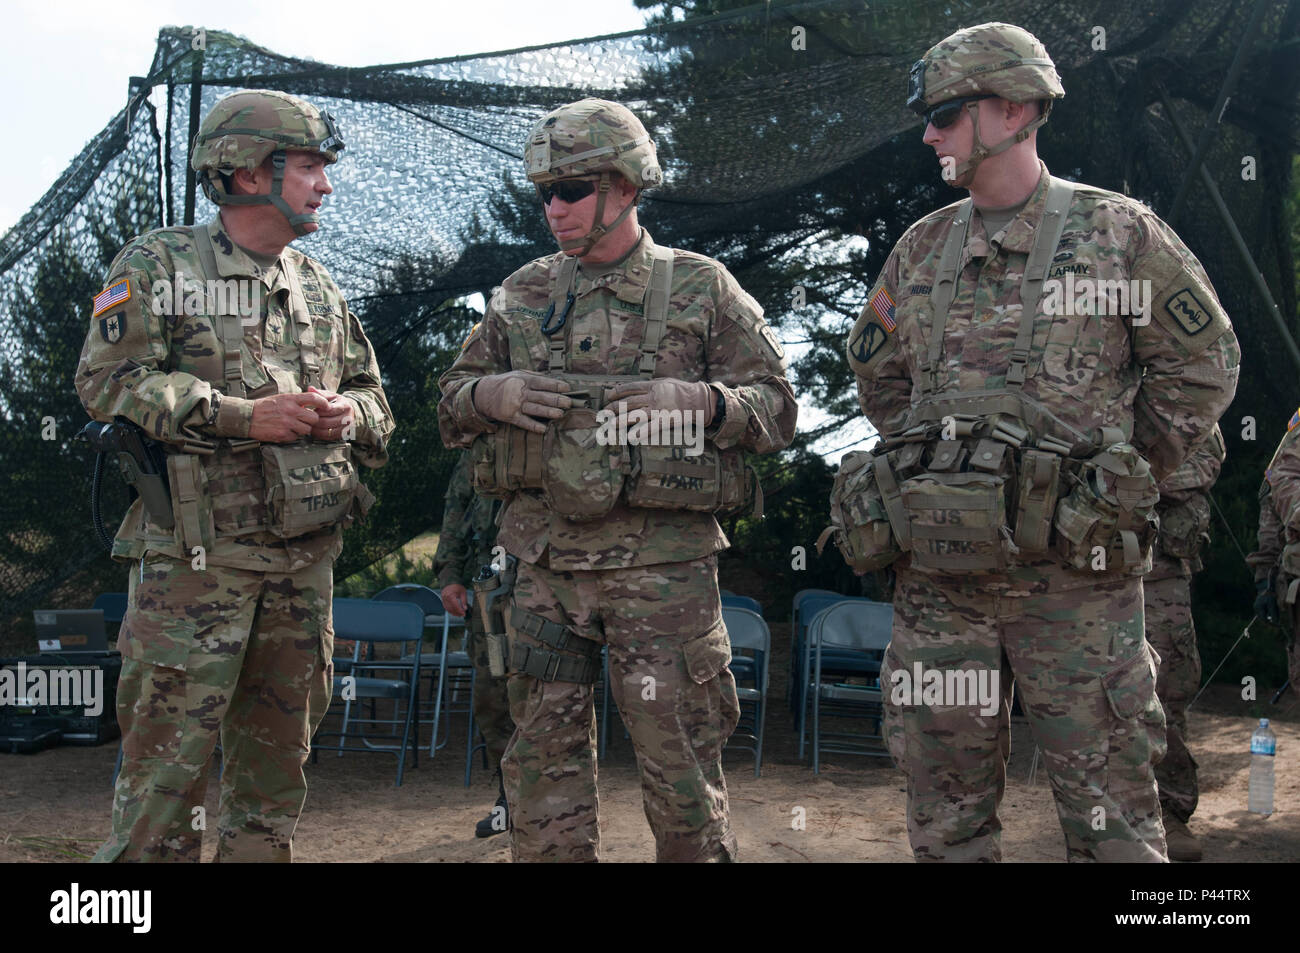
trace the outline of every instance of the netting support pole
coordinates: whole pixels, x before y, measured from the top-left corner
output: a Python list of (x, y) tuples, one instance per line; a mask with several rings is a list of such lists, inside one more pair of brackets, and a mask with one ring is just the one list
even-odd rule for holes
[(199, 129), (201, 117), (202, 70), (204, 54), (201, 50), (195, 52), (192, 67), (190, 89), (189, 130), (187, 138), (184, 218), (182, 224), (188, 226), (194, 224), (196, 181), (196, 174), (190, 166), (188, 158)]
[(1201, 168), (1206, 154), (1215, 136), (1228, 100), (1235, 88), (1244, 65), (1246, 55), (1253, 43), (1254, 37), (1270, 0), (1256, 0), (1249, 19), (1227, 74), (1221, 87), (1212, 112), (1207, 118), (1198, 142), (1192, 152), (1192, 160), (1184, 175), (1167, 221), (1172, 227), (1176, 226), (1184, 206), (1193, 178)]
[(165, 199), (164, 203), (165, 227), (171, 227), (175, 226), (172, 151), (174, 97), (175, 85), (169, 81), (167, 85), (166, 118), (164, 136), (164, 177)]
[[(1277, 329), (1296, 368), (1300, 371), (1300, 351), (1260, 270), (1256, 264), (1209, 171), (1202, 164), (1197, 170), (1214, 205), (1256, 288), (1265, 302), (1267, 310)], [(1175, 112), (1163, 84), (1157, 83), (1155, 87), (1167, 116), (1184, 147), (1189, 152), (1193, 150), (1193, 142)]]

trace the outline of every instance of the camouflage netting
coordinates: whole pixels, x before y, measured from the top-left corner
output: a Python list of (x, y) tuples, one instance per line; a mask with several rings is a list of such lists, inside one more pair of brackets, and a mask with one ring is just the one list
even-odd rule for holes
[[(163, 28), (148, 76), (134, 83), (130, 102), (86, 147), (38, 204), (0, 242), (0, 351), (8, 371), (0, 382), (4, 419), (0, 552), (0, 622), (28, 616), (34, 604), (79, 605), (96, 589), (121, 588), (121, 568), (111, 566), (91, 533), (87, 500), (90, 453), (71, 439), (85, 420), (70, 383), (95, 294), (114, 252), (139, 230), (185, 221), (191, 80), (201, 77), (201, 112), (232, 88), (273, 87), (305, 97), (335, 115), (348, 147), (330, 173), (337, 191), (325, 204), (322, 231), (298, 244), (330, 269), (378, 347), (400, 430), (390, 466), (370, 479), (381, 499), (368, 525), (350, 535), (341, 573), (363, 566), (437, 523), (449, 458), (435, 433), (436, 378), (474, 319), (473, 303), (526, 259), (554, 249), (521, 166), (522, 139), (533, 120), (553, 106), (588, 94), (627, 102), (642, 116), (659, 145), (667, 184), (644, 198), (642, 218), (658, 240), (721, 257), (762, 304), (798, 359), (793, 371), (809, 439), (825, 452), (862, 435), (840, 343), (888, 249), (912, 220), (956, 197), (939, 184), (936, 164), (904, 102), (908, 68), (930, 45), (958, 27), (997, 18), (1035, 31), (1057, 62), (1067, 93), (1040, 138), (1040, 151), (1055, 173), (1133, 194), (1167, 215), (1189, 160), (1158, 101), (1162, 86), (1194, 136), (1205, 122), (1255, 4), (1220, 0), (965, 3), (946, 0), (857, 0), (749, 6), (701, 0), (691, 10), (723, 12), (672, 23), (657, 15), (645, 31), (496, 54), (363, 68), (341, 68), (276, 54), (235, 36), (208, 30), (200, 52), (190, 28)], [(1286, 316), (1295, 321), (1295, 289), (1285, 205), (1300, 130), (1295, 59), (1300, 0), (1269, 3), (1206, 162)], [(1235, 411), (1260, 418), (1259, 447), (1272, 445), (1295, 400), (1295, 371), (1198, 181), (1177, 228), (1207, 267), (1241, 334), (1249, 368)], [(1253, 476), (1233, 517), (1244, 540), (1254, 515)], [(109, 473), (107, 513), (114, 524), (126, 500), (120, 479)], [(810, 542), (826, 517), (801, 515)], [(1256, 179), (1242, 180), (1242, 156), (1255, 157)], [(200, 222), (215, 210), (200, 194), (194, 205)]]

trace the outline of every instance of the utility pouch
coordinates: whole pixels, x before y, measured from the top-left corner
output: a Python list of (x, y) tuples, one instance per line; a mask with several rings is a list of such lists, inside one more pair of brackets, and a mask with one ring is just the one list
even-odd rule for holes
[(629, 506), (709, 512), (734, 512), (751, 510), (759, 493), (756, 473), (747, 464), (743, 453), (735, 450), (721, 450), (706, 440), (699, 454), (688, 455), (682, 446), (639, 445), (630, 447), (631, 468), (626, 487), (626, 501)]
[(1021, 453), (1018, 470), (1018, 489), (1014, 523), (1014, 543), (1021, 551), (1027, 553), (1042, 553), (1048, 549), (1059, 494), (1061, 458), (1058, 454), (1034, 450), (1025, 450)]
[[(1005, 570), (1014, 547), (1007, 524), (1006, 475), (979, 471), (953, 472), (944, 471), (926, 473), (906, 480), (900, 487), (903, 506), (910, 526), (912, 568), (950, 574), (962, 574)], [(935, 454), (944, 447), (941, 442)], [(946, 455), (940, 461), (947, 464)]]
[(548, 425), (542, 447), (542, 480), (547, 506), (555, 513), (573, 521), (590, 521), (604, 518), (616, 504), (623, 488), (628, 448), (602, 442), (596, 411), (585, 406), (568, 409), (561, 418)]
[(905, 533), (907, 525), (897, 484), (887, 454), (856, 451), (845, 455), (834, 481), (830, 501), (831, 523), (820, 535), (816, 543), (819, 556), (829, 538), (833, 537), (846, 562), (857, 572), (873, 571), (890, 565), (903, 554), (891, 522), (890, 513)]
[(1058, 555), (1074, 568), (1107, 571), (1131, 569), (1146, 562), (1159, 525), (1154, 508), (1159, 497), (1157, 485), (1147, 462), (1135, 448), (1126, 443), (1116, 443), (1081, 464), (1071, 492), (1058, 503), (1054, 522), (1057, 530), (1056, 548)]
[(167, 455), (166, 464), (168, 483), (171, 489), (171, 497), (176, 535), (184, 553), (192, 553), (195, 547), (203, 547), (205, 551), (213, 548), (215, 536), (212, 509), (207, 496), (206, 480), (200, 458), (195, 454), (176, 453)]
[(1160, 528), (1158, 540), (1160, 552), (1164, 555), (1184, 559), (1196, 559), (1203, 544), (1208, 541), (1208, 532), (1211, 519), (1209, 504), (1204, 497), (1197, 495), (1192, 499), (1160, 507), (1158, 511)]
[(539, 489), (543, 487), (542, 462), (544, 435), (506, 424), (499, 424), (495, 433), (480, 434), (471, 444), (471, 481), (476, 494), (492, 498), (504, 498), (521, 489)]
[(361, 484), (351, 459), (351, 450), (347, 443), (298, 443), (291, 444), (263, 444), (261, 448), (263, 472), (265, 476), (268, 531), (281, 538), (292, 539), (336, 525), (349, 525), (355, 518), (364, 516), (374, 498)]

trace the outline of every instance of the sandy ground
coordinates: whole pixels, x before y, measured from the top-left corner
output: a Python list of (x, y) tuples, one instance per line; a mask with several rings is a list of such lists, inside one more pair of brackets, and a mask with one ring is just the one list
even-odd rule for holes
[[(887, 760), (827, 754), (820, 777), (798, 759), (790, 715), (784, 705), (786, 626), (773, 625), (775, 657), (762, 777), (755, 780), (749, 753), (731, 750), (724, 761), (742, 862), (907, 862), (912, 859), (906, 836), (904, 778)], [(510, 858), (506, 836), (477, 840), (472, 831), (496, 798), (491, 776), (477, 761), (471, 787), (464, 787), (464, 715), (453, 718), (450, 744), (427, 761), (428, 729), (418, 769), (409, 767), (402, 788), (394, 787), (395, 759), (392, 755), (324, 753), (307, 768), (310, 790), (296, 838), (296, 857), (302, 861), (429, 862), (504, 862)], [(1246, 812), (1249, 737), (1256, 721), (1230, 685), (1207, 692), (1190, 717), (1190, 745), (1201, 766), (1201, 803), (1191, 825), (1203, 842), (1206, 862), (1279, 862), (1300, 860), (1300, 707), (1292, 693), (1268, 713), (1278, 737), (1275, 813), (1266, 818)], [(33, 755), (0, 755), (0, 861), (54, 862), (87, 858), (107, 834), (116, 743), (93, 748), (63, 747)], [(1036, 785), (1027, 783), (1033, 747), (1027, 724), (1016, 718), (1008, 786), (1002, 808), (1004, 860), (1020, 862), (1063, 862), (1064, 849), (1050, 789), (1040, 769)], [(602, 860), (638, 862), (653, 859), (653, 841), (644, 816), (631, 746), (614, 720), (607, 756), (600, 768)], [(216, 818), (218, 784), (209, 785), (208, 816)], [(794, 830), (794, 808), (805, 808), (806, 828)]]

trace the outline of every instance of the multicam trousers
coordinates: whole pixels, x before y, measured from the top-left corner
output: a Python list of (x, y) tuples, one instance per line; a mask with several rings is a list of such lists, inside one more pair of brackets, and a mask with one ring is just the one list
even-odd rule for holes
[[(608, 646), (611, 693), (631, 737), (641, 775), (644, 805), (660, 861), (734, 860), (737, 844), (729, 823), (727, 793), (721, 765), (722, 749), (740, 717), (735, 681), (729, 669), (730, 645), (722, 620), (715, 555), (690, 561), (602, 571), (555, 571), (521, 562), (514, 592), (515, 604), (551, 621), (571, 626), (579, 636)], [(599, 843), (595, 725), (592, 684), (543, 680), (514, 671), (508, 688), (516, 730), (503, 760), (503, 774), (512, 822), (512, 850), (515, 861), (585, 861), (598, 859)], [(541, 642), (508, 625), (513, 652), (520, 644), (545, 651)]]
[[(1160, 578), (1144, 577), (1144, 586), (1147, 640), (1159, 656), (1157, 693), (1166, 715), (1168, 752), (1155, 770), (1161, 808), (1164, 813), (1186, 823), (1195, 810), (1198, 802), (1197, 763), (1186, 746), (1186, 707), (1198, 690), (1201, 676), (1201, 666), (1190, 602), (1190, 576), (1181, 570), (1180, 562), (1174, 559), (1173, 564), (1180, 569), (1176, 574), (1159, 573)], [(1159, 559), (1156, 568), (1163, 568)]]
[[(1153, 769), (1164, 753), (1165, 720), (1155, 690), (1155, 665), (1144, 638), (1142, 586), (1138, 578), (1031, 596), (996, 595), (978, 589), (941, 587), (925, 575), (906, 569), (899, 570), (892, 640), (882, 667), (887, 744), (896, 763), (908, 776), (908, 835), (916, 860), (997, 861), (1001, 856), (998, 808), (1003, 796), (1010, 745), (1010, 701), (1013, 679), (1018, 680), (1023, 707), (1043, 756), (1071, 861), (1165, 861), (1166, 849)], [(954, 698), (895, 698), (895, 671), (915, 674), (919, 670), (997, 673), (1001, 701), (995, 714), (985, 715), (977, 704), (952, 704)]]
[(294, 573), (266, 573), (220, 567), (194, 571), (188, 561), (150, 554), (131, 574), (128, 608), (118, 641), (124, 659), (116, 700), (124, 755), (114, 794), (112, 834), (93, 859), (97, 861), (199, 861), (204, 822), (202, 816), (209, 766), (219, 735), (224, 756), (218, 828), (218, 861), (291, 861), (293, 835), (307, 790), (303, 769), (311, 737), (328, 707), (332, 686), (332, 561), (326, 560)]

